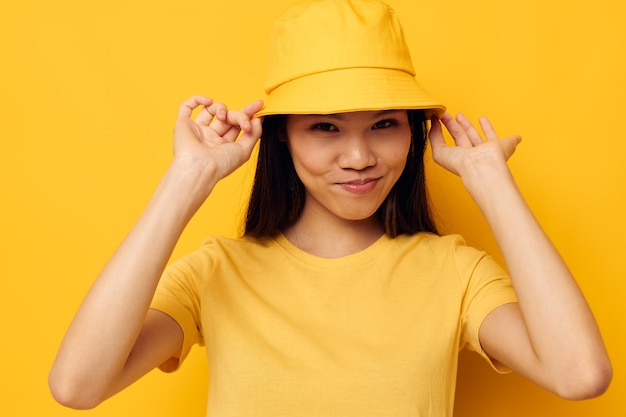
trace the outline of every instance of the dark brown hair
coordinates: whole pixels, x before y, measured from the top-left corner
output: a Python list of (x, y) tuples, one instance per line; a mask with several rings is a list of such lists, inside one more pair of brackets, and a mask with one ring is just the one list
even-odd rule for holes
[[(248, 206), (243, 235), (256, 238), (272, 237), (294, 224), (298, 219), (304, 207), (305, 199), (305, 189), (296, 172), (286, 142), (286, 115), (272, 115), (264, 118), (255, 178)], [(431, 213), (426, 190), (424, 162), (424, 153), (426, 148), (427, 130), (424, 112), (419, 110), (408, 110), (408, 118), (411, 129), (411, 144), (404, 170), (382, 205), (378, 208), (376, 215), (383, 226), (386, 234), (392, 238), (402, 234), (414, 234), (420, 232), (438, 233)]]

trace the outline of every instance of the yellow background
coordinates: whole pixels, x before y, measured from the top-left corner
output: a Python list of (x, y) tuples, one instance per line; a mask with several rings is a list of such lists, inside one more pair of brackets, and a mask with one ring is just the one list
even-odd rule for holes
[[(0, 407), (1, 416), (69, 416), (79, 414), (55, 404), (47, 389), (47, 373), (64, 332), (88, 287), (141, 211), (171, 158), (171, 132), (179, 102), (192, 94), (203, 93), (237, 107), (262, 96), (268, 24), (295, 0), (202, 2), (109, 0), (105, 2), (58, 0), (3, 1), (0, 10), (0, 199), (0, 295), (2, 381)], [(389, 0), (401, 17), (421, 82), (453, 112), (462, 111), (474, 119), (486, 113), (502, 134), (521, 133), (525, 139), (510, 164), (528, 201), (574, 271), (598, 319), (615, 368), (615, 379), (605, 396), (585, 402), (566, 402), (514, 375), (498, 376), (477, 355), (462, 353), (456, 416), (621, 416), (626, 408), (626, 384), (623, 373), (626, 358), (624, 248), (626, 231), (624, 102), (626, 95), (626, 10), (622, 0), (570, 1), (522, 0), (459, 0), (437, 1)], [(208, 379), (203, 351), (195, 348), (181, 371), (169, 376), (154, 371), (136, 385), (83, 416), (201, 416), (204, 412)], [(236, 235), (251, 176), (250, 167), (244, 167), (221, 185), (189, 227), (176, 250), (175, 257), (196, 247), (205, 233)], [(471, 242), (498, 255), (486, 226), (457, 179), (430, 164), (429, 171), (433, 197), (445, 230), (464, 233)]]

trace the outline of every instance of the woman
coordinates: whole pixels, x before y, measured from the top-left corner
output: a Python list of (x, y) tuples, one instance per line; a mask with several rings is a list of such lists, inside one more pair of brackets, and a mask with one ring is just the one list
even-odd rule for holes
[[(211, 377), (207, 416), (272, 415), (309, 416), (452, 415), (458, 348), (466, 346), (480, 353), (499, 371), (513, 370), (565, 398), (578, 399), (599, 395), (608, 387), (612, 370), (595, 320), (566, 265), (532, 215), (517, 188), (506, 163), (521, 139), (517, 135), (500, 139), (486, 119), (479, 120), (484, 138), (463, 115), (451, 116), (417, 84), (401, 28), (393, 10), (376, 0), (319, 0), (289, 10), (275, 25), (266, 105), (257, 100), (238, 112), (200, 95), (181, 105), (174, 135), (174, 159), (144, 213), (96, 281), (69, 328), (50, 375), (51, 390), (59, 402), (75, 408), (93, 407), (157, 366), (168, 372), (177, 368), (193, 344), (206, 344)], [(490, 257), (465, 245), (459, 236), (438, 236), (427, 204), (422, 156), (426, 146), (427, 121), (434, 160), (460, 177), (489, 223), (507, 263), (508, 276)], [(218, 182), (247, 161), (260, 136), (259, 160), (243, 239), (208, 238), (201, 248), (164, 269), (178, 237)], [(445, 145), (442, 124), (451, 133), (456, 146)], [(193, 121), (193, 109), (203, 108)]]

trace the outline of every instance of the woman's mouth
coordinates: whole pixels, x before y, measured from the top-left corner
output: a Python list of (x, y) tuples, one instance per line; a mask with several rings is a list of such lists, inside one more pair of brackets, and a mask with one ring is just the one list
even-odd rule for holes
[(366, 194), (373, 190), (376, 186), (380, 178), (370, 178), (368, 179), (362, 179), (345, 182), (338, 183), (344, 190), (354, 194), (361, 195)]

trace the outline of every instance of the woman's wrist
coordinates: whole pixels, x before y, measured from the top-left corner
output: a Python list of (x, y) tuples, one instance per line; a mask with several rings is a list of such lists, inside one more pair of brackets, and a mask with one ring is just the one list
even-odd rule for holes
[(215, 171), (208, 162), (204, 161), (176, 157), (172, 161), (156, 190), (151, 203), (161, 206), (162, 209), (169, 209), (173, 215), (187, 221), (191, 218), (204, 202), (210, 194), (218, 181), (214, 173)]
[(510, 196), (520, 194), (514, 178), (506, 163), (502, 164), (490, 165), (485, 164), (481, 165), (477, 165), (461, 173), (461, 178), (465, 187), (480, 208), (484, 210), (489, 205), (496, 201), (500, 201), (510, 198)]

